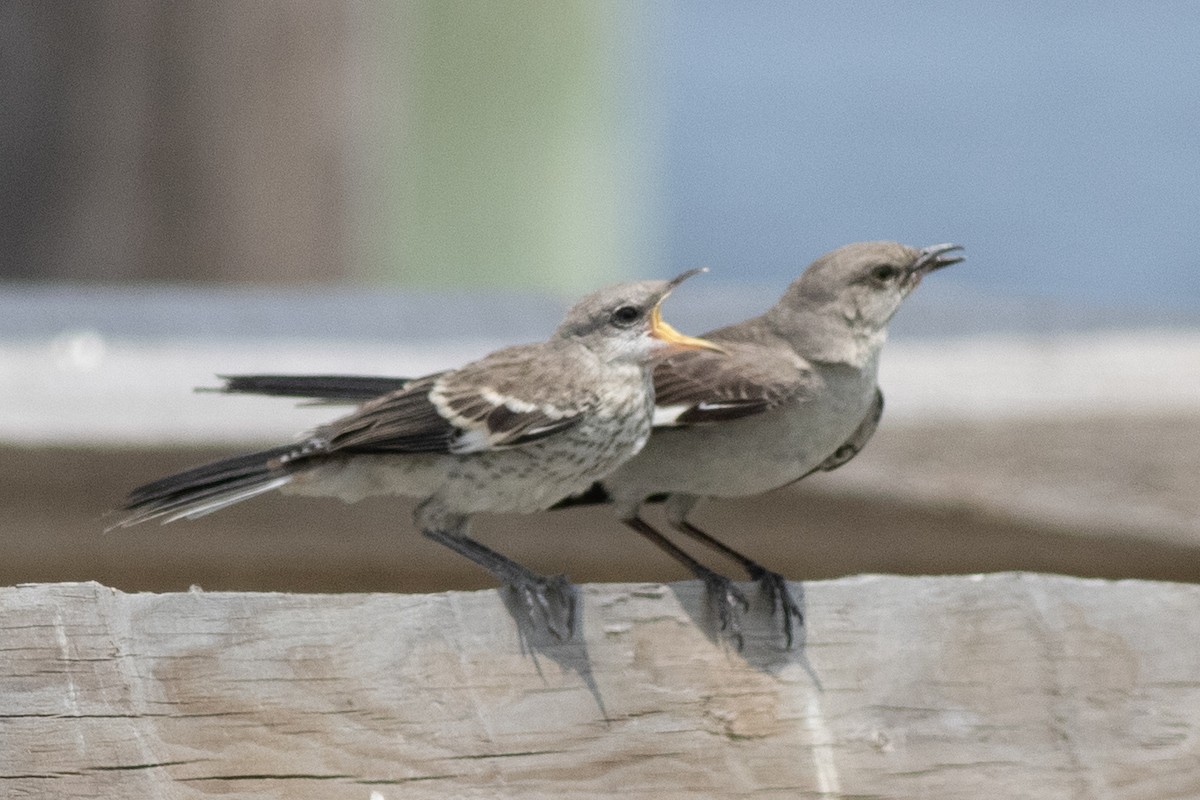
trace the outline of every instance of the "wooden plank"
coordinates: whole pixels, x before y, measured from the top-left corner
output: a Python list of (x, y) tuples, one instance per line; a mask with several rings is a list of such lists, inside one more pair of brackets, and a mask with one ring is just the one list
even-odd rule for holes
[(522, 641), (501, 592), (326, 595), (217, 593), (123, 594), (94, 583), (28, 585), (0, 590), (0, 796), (6, 797), (313, 798), (581, 798), (619, 794), (660, 797), (862, 797), (1195, 798), (1200, 791), (1200, 586), (1134, 581), (1112, 582), (1009, 572), (986, 576), (922, 578), (866, 576), (800, 585), (809, 624), (803, 646), (786, 653), (770, 638), (765, 608), (751, 613), (747, 646), (739, 654), (711, 635), (697, 583), (583, 586), (582, 637), (572, 642)]

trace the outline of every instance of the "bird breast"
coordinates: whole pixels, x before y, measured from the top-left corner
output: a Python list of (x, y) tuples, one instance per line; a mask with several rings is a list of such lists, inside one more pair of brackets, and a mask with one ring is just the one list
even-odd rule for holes
[(792, 482), (808, 473), (845, 442), (861, 422), (870, 407), (875, 383), (874, 374), (845, 367), (821, 370), (826, 387), (814, 395), (753, 416), (725, 422), (656, 431), (644, 449), (603, 481), (612, 494), (626, 501), (664, 492), (713, 497), (739, 497), (764, 492)]

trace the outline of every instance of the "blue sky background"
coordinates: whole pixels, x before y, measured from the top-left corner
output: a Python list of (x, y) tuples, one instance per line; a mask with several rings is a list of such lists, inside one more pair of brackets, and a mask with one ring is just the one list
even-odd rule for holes
[(943, 277), (948, 285), (982, 292), (1091, 305), (1200, 309), (1200, 5), (1184, 2), (1108, 3), (1038, 2), (987, 4), (940, 2), (894, 4), (689, 2), (672, 3), (661, 20), (660, 87), (665, 110), (663, 175), (668, 263), (712, 265), (713, 278), (772, 284), (788, 280), (816, 255), (841, 243), (867, 238), (894, 238), (917, 245), (953, 240), (967, 246), (970, 260)]

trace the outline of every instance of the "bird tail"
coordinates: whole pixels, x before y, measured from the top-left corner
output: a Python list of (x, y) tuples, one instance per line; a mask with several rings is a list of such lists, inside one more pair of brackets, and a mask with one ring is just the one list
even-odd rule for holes
[(164, 523), (183, 518), (194, 519), (282, 486), (291, 481), (295, 468), (287, 457), (303, 455), (300, 445), (294, 444), (216, 461), (148, 483), (131, 491), (121, 509), (131, 513), (108, 529), (127, 527), (156, 518), (165, 517)]
[(361, 403), (402, 388), (411, 380), (406, 378), (328, 375), (235, 375), (231, 376), (220, 376), (225, 385), (214, 390), (222, 393), (262, 395), (308, 399), (318, 404)]

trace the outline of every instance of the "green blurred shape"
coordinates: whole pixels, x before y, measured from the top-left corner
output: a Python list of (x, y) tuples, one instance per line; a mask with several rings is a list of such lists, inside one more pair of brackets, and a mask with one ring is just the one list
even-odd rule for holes
[(653, 169), (657, 128), (653, 81), (644, 56), (651, 7), (633, 3), (583, 2), (467, 2), (463, 0), (422, 0), (401, 5), (375, 7), (374, 56), (382, 61), (377, 74), (387, 77), (379, 99), (386, 108), (366, 176), (377, 185), (372, 223), (362, 226), (362, 263), (369, 275), (411, 286), (500, 286), (575, 292), (613, 280), (654, 273), (658, 211), (657, 170)]

